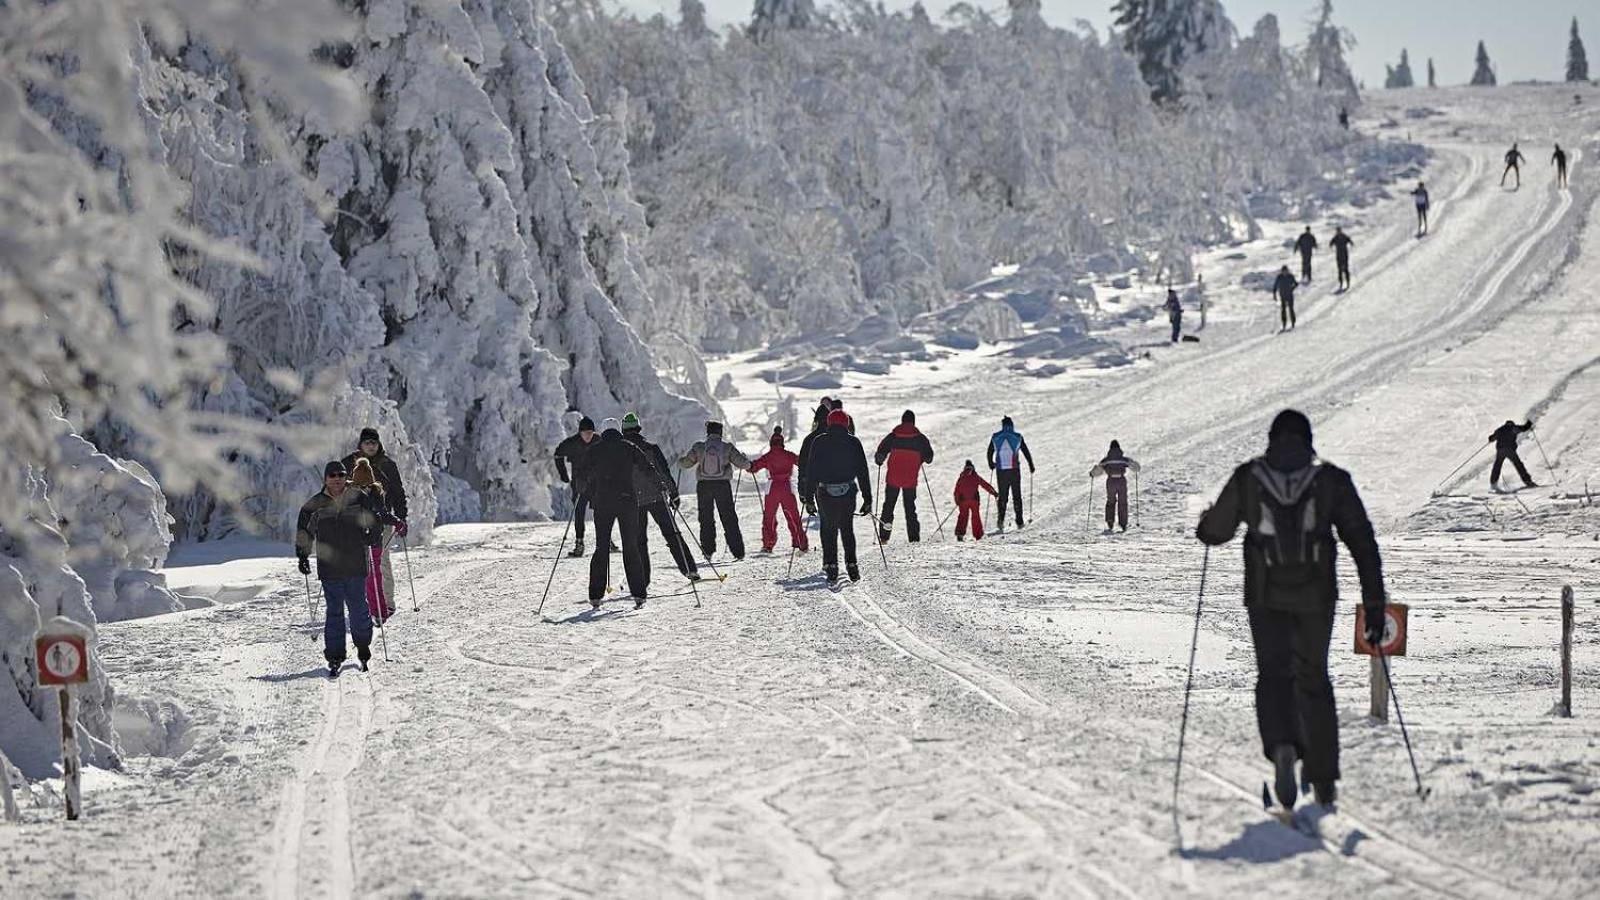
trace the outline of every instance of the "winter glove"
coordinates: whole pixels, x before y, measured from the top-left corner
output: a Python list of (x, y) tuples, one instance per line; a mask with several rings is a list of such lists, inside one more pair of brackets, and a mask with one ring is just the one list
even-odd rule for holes
[(860, 510), (859, 515), (868, 516), (872, 515), (872, 502), (870, 497), (864, 499)]
[(299, 572), (304, 575), (309, 575), (311, 572), (311, 568), (309, 558), (304, 556), (298, 558), (297, 568)]
[(808, 495), (804, 500), (803, 504), (806, 511), (807, 515), (814, 517), (817, 515), (815, 500)]
[(405, 519), (396, 519), (394, 527), (396, 534), (404, 538), (408, 533), (408, 525)]
[(1365, 613), (1365, 637), (1368, 643), (1376, 648), (1381, 646), (1386, 628), (1386, 615), (1383, 607), (1367, 607)]
[(678, 510), (680, 508), (681, 500), (681, 496), (673, 496), (670, 501), (670, 505), (674, 510)]

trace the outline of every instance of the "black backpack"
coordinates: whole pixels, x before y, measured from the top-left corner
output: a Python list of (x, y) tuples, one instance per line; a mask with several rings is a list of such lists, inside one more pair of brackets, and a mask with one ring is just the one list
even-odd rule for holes
[(1280, 473), (1259, 460), (1251, 466), (1251, 476), (1245, 483), (1246, 542), (1253, 554), (1253, 563), (1258, 566), (1263, 604), (1270, 609), (1298, 612), (1314, 610), (1332, 601), (1329, 591), (1335, 551), (1327, 499), (1319, 488), (1322, 466), (1317, 463), (1294, 473)]

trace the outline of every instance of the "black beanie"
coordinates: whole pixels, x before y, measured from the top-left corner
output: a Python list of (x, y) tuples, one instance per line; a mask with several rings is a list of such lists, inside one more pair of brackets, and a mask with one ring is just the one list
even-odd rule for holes
[(595, 424), (591, 417), (584, 416), (579, 419), (578, 428), (579, 431), (595, 431)]
[(915, 413), (909, 409), (903, 412), (901, 420), (903, 424), (915, 424)]
[(1301, 412), (1291, 409), (1286, 409), (1278, 414), (1274, 419), (1269, 430), (1269, 440), (1276, 440), (1283, 436), (1298, 435), (1310, 446), (1313, 442), (1313, 437), (1311, 424), (1308, 418)]
[(325, 465), (324, 472), (324, 477), (337, 476), (348, 476), (348, 472), (342, 461), (334, 460), (329, 462)]
[(723, 424), (717, 421), (708, 421), (706, 424), (706, 430), (709, 435), (720, 435), (723, 431)]
[(369, 441), (373, 441), (381, 443), (379, 433), (376, 429), (369, 427), (361, 430), (358, 443)]

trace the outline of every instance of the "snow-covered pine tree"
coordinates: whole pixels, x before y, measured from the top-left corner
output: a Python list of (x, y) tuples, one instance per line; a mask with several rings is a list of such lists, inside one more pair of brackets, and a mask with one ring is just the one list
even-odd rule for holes
[(778, 31), (811, 28), (822, 20), (813, 0), (755, 0), (751, 21), (746, 31), (754, 41), (765, 41)]
[(1409, 88), (1414, 86), (1414, 80), (1408, 57), (1408, 51), (1403, 48), (1401, 54), (1399, 65), (1394, 67), (1386, 66), (1387, 73), (1385, 83), (1385, 89)]
[(1359, 88), (1345, 58), (1345, 52), (1355, 47), (1355, 38), (1349, 30), (1332, 23), (1333, 7), (1332, 0), (1322, 0), (1317, 19), (1314, 23), (1306, 47), (1307, 62), (1316, 84), (1321, 89), (1339, 94), (1344, 105), (1351, 106), (1359, 101)]
[(1209, 52), (1224, 51), (1232, 47), (1234, 28), (1217, 0), (1118, 0), (1111, 10), (1116, 16), (1114, 26), (1120, 29), (1123, 46), (1138, 62), (1141, 74), (1151, 89), (1152, 99), (1159, 103), (1171, 103), (1180, 99), (1183, 92), (1183, 68), (1191, 61)]
[(1498, 82), (1484, 42), (1480, 40), (1477, 46), (1475, 57), (1475, 69), (1470, 82), (1471, 86), (1495, 86)]
[(1427, 61), (1427, 84), (1429, 88), (1437, 88), (1436, 71), (1433, 58), (1429, 57)]
[(1014, 34), (1021, 35), (1038, 32), (1047, 26), (1042, 16), (1041, 0), (1008, 0), (1010, 14), (1005, 27)]
[(1589, 69), (1584, 45), (1580, 36), (1577, 18), (1575, 16), (1571, 23), (1566, 72), (1566, 82), (1587, 82), (1589, 78)]
[(707, 23), (705, 6), (702, 0), (680, 0), (680, 11), (679, 30), (687, 37), (693, 41), (712, 36), (712, 32)]

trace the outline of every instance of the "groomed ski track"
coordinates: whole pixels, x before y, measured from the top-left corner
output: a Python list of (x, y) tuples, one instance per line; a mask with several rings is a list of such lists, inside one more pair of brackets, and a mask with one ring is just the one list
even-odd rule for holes
[[(1565, 473), (1600, 472), (1600, 380), (1589, 374), (1600, 334), (1600, 250), (1590, 238), (1599, 119), (1558, 88), (1379, 93), (1361, 128), (1426, 103), (1447, 115), (1405, 125), (1436, 154), (1425, 176), (1435, 199), (1432, 235), (1415, 240), (1403, 184), (1392, 202), (1359, 212), (1353, 291), (1332, 295), (1332, 256), (1322, 257), (1294, 331), (1276, 335), (1277, 305), (1263, 294), (1219, 295), (1201, 345), (1165, 346), (1123, 371), (1034, 380), (980, 358), (940, 371), (890, 375), (846, 395), (863, 437), (873, 442), (910, 406), (939, 453), (921, 502), (925, 542), (910, 548), (898, 527), (885, 570), (865, 519), (856, 520), (863, 581), (830, 593), (810, 555), (753, 556), (691, 595), (588, 609), (586, 560), (560, 560), (544, 623), (534, 616), (562, 528), (522, 524), (447, 527), (434, 547), (411, 549), (423, 611), (411, 613), (405, 584), (389, 638), (392, 661), (325, 681), (290, 562), (281, 590), (238, 606), (106, 627), (121, 690), (147, 690), (169, 678), (156, 645), (181, 650), (190, 674), (173, 690), (220, 722), (217, 752), (197, 761), (136, 763), (149, 782), (89, 795), (102, 840), (55, 860), (53, 825), (0, 831), (22, 897), (84, 877), (83, 895), (337, 897), (524, 896), (1572, 897), (1600, 879), (1595, 712), (1554, 720), (1552, 600), (1565, 582), (1596, 598), (1597, 517), (1556, 487), (1509, 497), (1483, 496), (1487, 453), (1433, 497), (1434, 489), (1501, 419), (1537, 413), (1545, 449)], [(1365, 720), (1366, 661), (1348, 655), (1349, 609), (1336, 622), (1334, 660), (1344, 746), (1344, 810), (1317, 841), (1275, 823), (1260, 811), (1251, 657), (1235, 546), (1212, 552), (1179, 812), (1171, 808), (1175, 739), (1202, 553), (1188, 531), (1235, 463), (1260, 450), (1267, 420), (1286, 404), (1311, 413), (1323, 455), (1352, 471), (1380, 528), (1392, 596), (1412, 604), (1413, 656), (1396, 661), (1396, 681), (1432, 798), (1416, 800), (1398, 729)], [(933, 528), (964, 458), (978, 460), (1000, 414), (1014, 415), (1040, 463), (1029, 526), (997, 535), (960, 545)], [(1086, 523), (1087, 471), (1114, 436), (1143, 464), (1140, 525), (1113, 537)], [(1573, 190), (1555, 191), (1543, 163), (1546, 132), (1558, 135), (1573, 157)], [(1531, 160), (1520, 192), (1497, 188), (1500, 154), (1519, 135)], [(1592, 698), (1600, 675), (1585, 637), (1577, 687)], [(658, 540), (653, 591), (680, 590)], [(759, 519), (747, 484), (740, 511), (748, 543)], [(162, 854), (115, 848), (159, 835)], [(205, 822), (176, 835), (168, 821)]]

